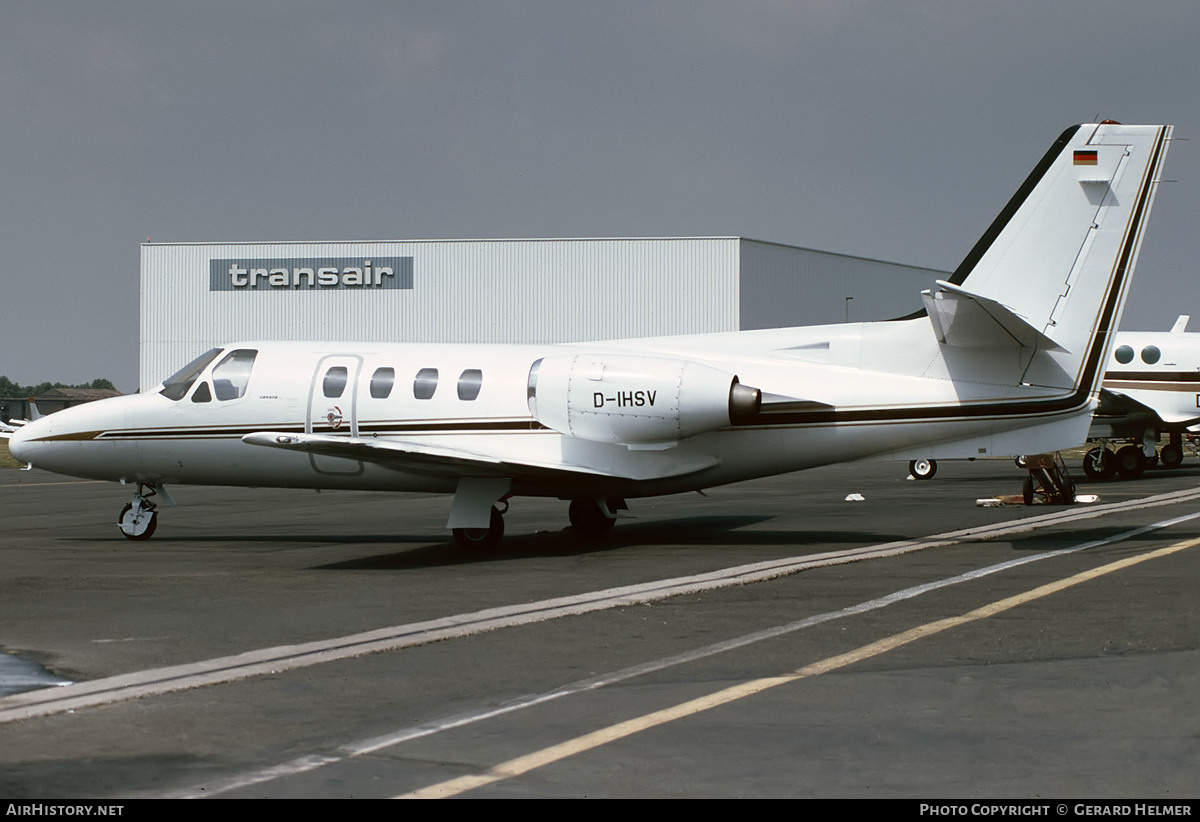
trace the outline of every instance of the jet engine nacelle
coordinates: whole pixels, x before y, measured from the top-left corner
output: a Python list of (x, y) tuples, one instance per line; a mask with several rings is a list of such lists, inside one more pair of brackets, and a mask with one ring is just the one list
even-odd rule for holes
[(761, 403), (761, 391), (739, 383), (738, 376), (687, 360), (600, 354), (550, 356), (534, 362), (529, 375), (528, 400), (531, 413), (538, 422), (558, 432), (591, 441), (641, 445), (667, 444), (755, 416)]

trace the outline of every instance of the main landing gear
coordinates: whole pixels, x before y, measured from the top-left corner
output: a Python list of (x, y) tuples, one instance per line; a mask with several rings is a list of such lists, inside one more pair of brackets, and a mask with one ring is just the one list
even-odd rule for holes
[(502, 501), (503, 511), (493, 506), (490, 510), (490, 521), (487, 528), (453, 528), (452, 533), (455, 540), (461, 547), (473, 550), (488, 550), (497, 546), (503, 538), (504, 532), (504, 525), (503, 514), (507, 512), (509, 506), (506, 498)]
[(571, 525), (575, 532), (581, 536), (592, 538), (602, 537), (608, 534), (614, 526), (618, 510), (628, 509), (624, 499), (576, 499), (571, 501), (568, 512)]
[[(582, 498), (571, 501), (568, 512), (570, 522), (575, 535), (587, 538), (599, 538), (607, 535), (613, 529), (618, 512), (628, 507), (623, 498)], [(495, 548), (503, 538), (505, 528), (503, 516), (508, 510), (508, 496), (490, 506), (488, 527), (455, 527), (451, 529), (454, 539), (459, 546), (473, 551), (483, 551)]]
[[(147, 540), (155, 533), (157, 518), (156, 504), (151, 500), (161, 490), (153, 485), (139, 483), (131, 503), (126, 504), (120, 512), (117, 522), (122, 534), (127, 538), (133, 540)], [(162, 488), (164, 499), (168, 505), (173, 504), (168, 493)]]

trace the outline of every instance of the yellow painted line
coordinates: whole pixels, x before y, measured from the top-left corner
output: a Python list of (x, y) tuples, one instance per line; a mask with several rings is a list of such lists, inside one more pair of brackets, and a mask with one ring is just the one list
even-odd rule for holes
[(616, 724), (496, 765), (484, 773), (452, 779), (402, 795), (396, 798), (447, 798), (514, 777), (660, 725), (706, 711), (776, 687), (834, 671), (965, 624), (981, 620), (1096, 578), (1150, 560), (1166, 556), (1200, 544), (1200, 538), (1194, 538), (1143, 554), (1113, 562), (990, 604), (958, 616), (935, 621), (874, 642), (848, 652), (809, 664), (787, 674), (757, 679)]

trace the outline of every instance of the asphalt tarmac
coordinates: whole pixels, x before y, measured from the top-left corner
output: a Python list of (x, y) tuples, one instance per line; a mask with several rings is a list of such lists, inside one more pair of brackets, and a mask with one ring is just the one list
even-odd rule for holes
[(1101, 499), (1092, 505), (984, 508), (977, 499), (1020, 492), (1023, 474), (1009, 462), (942, 463), (933, 481), (911, 481), (901, 463), (850, 464), (667, 498), (630, 501), (632, 515), (602, 541), (579, 539), (567, 526), (565, 501), (513, 499), (504, 544), (488, 554), (461, 550), (442, 531), (450, 499), (424, 495), (173, 487), (179, 508), (161, 508), (157, 534), (145, 543), (123, 539), (114, 522), (131, 489), (12, 469), (0, 471), (0, 649), (67, 686), (26, 679), (0, 701), (0, 798), (275, 797), (554, 797), (1191, 798), (1200, 793), (1200, 606), (1200, 463), (1190, 457), (1180, 469), (1151, 471), (1141, 480), (1080, 485)]

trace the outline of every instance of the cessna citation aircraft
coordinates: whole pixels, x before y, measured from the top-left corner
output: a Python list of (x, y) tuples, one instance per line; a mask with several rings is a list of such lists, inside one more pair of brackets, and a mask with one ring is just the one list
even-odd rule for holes
[(569, 518), (577, 534), (603, 535), (630, 498), (682, 492), (859, 458), (958, 458), (1042, 452), (1078, 444), (1087, 433), (1172, 129), (1107, 123), (1074, 126), (1061, 135), (952, 276), (922, 293), (924, 312), (893, 321), (577, 344), (531, 345), (239, 342), (206, 352), (150, 393), (105, 400), (55, 413), (12, 434), (13, 456), (49, 471), (136, 484), (137, 490), (117, 519), (127, 538), (147, 539), (156, 527), (155, 496), (172, 504), (165, 487), (175, 483), (440, 492), (453, 494), (448, 524), (459, 543), (483, 547), (499, 542), (510, 496), (533, 495), (570, 499)]

